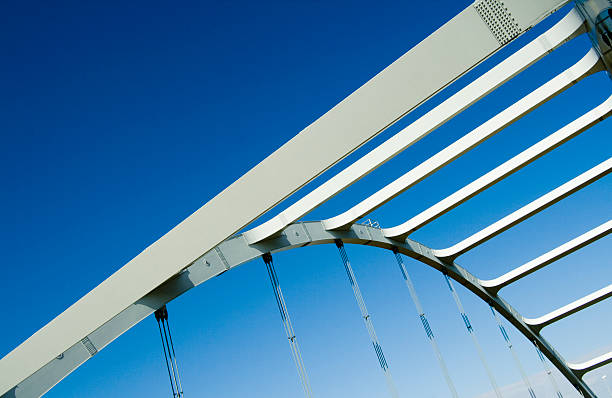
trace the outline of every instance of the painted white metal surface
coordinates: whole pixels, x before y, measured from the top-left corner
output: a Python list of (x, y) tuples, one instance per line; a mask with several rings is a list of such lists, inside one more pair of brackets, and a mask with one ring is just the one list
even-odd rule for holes
[[(590, 169), (562, 185), (512, 213), (462, 241), (448, 248), (434, 251), (435, 255), (441, 258), (454, 258), (485, 242), (555, 203), (608, 174), (612, 169), (612, 157)], [(608, 108), (612, 103), (612, 96), (607, 102)]]
[(612, 351), (602, 355), (585, 362), (572, 364), (572, 363), (568, 364), (570, 368), (579, 374), (584, 374), (607, 364), (612, 363)]
[(500, 289), (564, 257), (589, 244), (608, 235), (612, 232), (612, 219), (581, 235), (562, 245), (557, 247), (495, 279), (482, 281), (481, 284), (486, 287)]
[(603, 66), (600, 62), (599, 57), (595, 50), (591, 51), (576, 64), (478, 127), (417, 166), (358, 204), (341, 214), (323, 221), (326, 228), (331, 229), (343, 228), (354, 223), (369, 213), (378, 208), (443, 167), (495, 135), (502, 130), (585, 77), (597, 71), (603, 70)]
[[(0, 360), (0, 394), (3, 394), (183, 269), (231, 235), (243, 228), (419, 105), (488, 57), (505, 44), (569, 1), (565, 0), (505, 0), (506, 10), (516, 20), (508, 37), (501, 39), (482, 18), (474, 6), (470, 6), (317, 120), (145, 250), (40, 330)], [(485, 75), (479, 82), (445, 105), (415, 128), (389, 144), (342, 177), (305, 202), (292, 213), (279, 217), (279, 222), (250, 235), (249, 240), (258, 241), (279, 231), (279, 225), (299, 214), (303, 215), (381, 164), (564, 42), (582, 31), (582, 19), (572, 11), (562, 22), (512, 57), (494, 72)]]
[(568, 316), (591, 306), (607, 298), (612, 296), (612, 285), (609, 285), (601, 289), (547, 314), (537, 318), (524, 318), (524, 322), (529, 325), (540, 329), (564, 318)]
[[(610, 116), (612, 109), (612, 96), (603, 103), (594, 109), (510, 159), (499, 166), (420, 213), (401, 225), (383, 230), (386, 237), (397, 238), (404, 236), (430, 222), (503, 179), (567, 141), (587, 130), (591, 126)], [(450, 253), (449, 250), (443, 253)]]
[[(244, 234), (250, 243), (256, 243), (274, 235), (287, 225), (299, 219), (403, 151), (503, 84), (576, 35), (585, 32), (583, 18), (573, 9), (569, 14), (549, 30), (509, 57), (410, 125), (309, 193), (275, 217)], [(326, 221), (326, 228), (333, 229), (345, 226), (341, 220), (332, 220)]]
[[(2, 359), (0, 363), (0, 393), (4, 392), (157, 286), (187, 266), (199, 256), (248, 224), (324, 171), (498, 49), (499, 45), (473, 7), (469, 7), (454, 18), (288, 142), (107, 279)], [(305, 152), (314, 156), (304, 156)]]

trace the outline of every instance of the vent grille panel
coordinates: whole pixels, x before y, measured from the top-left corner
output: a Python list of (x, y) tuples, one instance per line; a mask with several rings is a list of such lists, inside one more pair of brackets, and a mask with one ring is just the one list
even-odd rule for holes
[(499, 0), (481, 0), (474, 5), (477, 12), (482, 19), (496, 38), (500, 45), (504, 45), (506, 44), (518, 36), (522, 31), (518, 24), (503, 2)]

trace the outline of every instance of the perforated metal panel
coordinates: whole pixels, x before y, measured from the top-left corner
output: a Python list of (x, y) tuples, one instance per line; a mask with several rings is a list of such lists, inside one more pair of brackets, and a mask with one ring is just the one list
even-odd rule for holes
[(522, 30), (517, 22), (503, 2), (498, 0), (481, 0), (473, 6), (501, 45), (508, 43), (520, 34)]

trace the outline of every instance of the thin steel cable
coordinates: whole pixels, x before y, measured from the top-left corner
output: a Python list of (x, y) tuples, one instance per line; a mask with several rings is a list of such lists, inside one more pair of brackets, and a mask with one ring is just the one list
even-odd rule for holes
[(504, 339), (508, 348), (511, 353), (518, 370), (522, 378), (526, 388), (531, 398), (537, 398), (527, 375), (517, 354), (514, 349), (508, 334), (499, 316), (495, 310), (491, 305), (490, 307), (493, 315), (500, 331), (502, 336)]
[(447, 274), (444, 274), (445, 279), (455, 301), (458, 309), (463, 320), (469, 335), (471, 337), (480, 359), (489, 379), (490, 383), (493, 388), (495, 393), (498, 398), (502, 398), (499, 388), (492, 372), (485, 357), (484, 352), (476, 336), (473, 328), (465, 311), (461, 301), (455, 289), (451, 280)]
[(310, 384), (304, 363), (301, 354), (298, 343), (296, 338), (296, 334), (293, 327), (291, 319), (289, 315), (287, 307), (278, 279), (273, 263), (271, 263), (271, 270), (275, 280), (277, 289), (281, 304), (286, 315), (286, 321), (289, 329), (292, 336), (292, 341), (300, 366), (303, 376), (304, 383), (309, 394), (312, 394)]
[(288, 338), (292, 357), (296, 366), (305, 396), (309, 398), (312, 397), (312, 392), (306, 369), (302, 357), (290, 317), (287, 308), (273, 263), (272, 256), (267, 252), (263, 257), (274, 294), (285, 331)]
[(390, 394), (394, 398), (399, 398), (399, 395), (389, 369), (389, 367), (377, 336), (372, 322), (356, 279), (355, 275), (353, 271), (347, 254), (342, 241), (336, 239), (336, 244), (355, 297), (367, 330), (369, 335), (380, 366), (383, 371)]
[(302, 358), (293, 328), (279, 283), (272, 260), (271, 259), (269, 264), (267, 264), (268, 271), (275, 294), (283, 322), (288, 337), (293, 358), (297, 368), (302, 384), (304, 391), (310, 397), (311, 391), (310, 385)]
[(164, 322), (164, 318), (162, 318), (161, 321), (162, 328), (164, 335), (169, 357), (170, 358), (169, 362), (173, 377), (177, 392), (176, 397), (180, 398), (181, 396), (178, 390), (178, 385), (176, 373), (176, 369), (175, 369), (172, 361), (171, 350), (170, 352), (169, 342), (166, 331), (165, 323)]
[(290, 329), (287, 323), (284, 309), (280, 301), (276, 287), (276, 279), (273, 274), (272, 269), (266, 261), (266, 266), (269, 277), (273, 290), (277, 304), (281, 317), (282, 322), (289, 342), (292, 358), (295, 364), (298, 371), (298, 375), (302, 384), (302, 388), (305, 389), (305, 394), (307, 394), (304, 384), (304, 378), (300, 362), (298, 358), (299, 352), (296, 352), (295, 346), (293, 343), (293, 334)]
[(184, 396), (181, 379), (180, 378), (180, 374), (176, 357), (175, 350), (170, 330), (170, 327), (168, 318), (166, 317), (165, 321), (168, 332), (168, 335), (172, 352), (172, 357), (174, 361), (174, 365), (176, 369), (177, 375), (177, 379), (178, 383), (177, 388), (180, 397)]
[(266, 267), (271, 285), (272, 286), (279, 311), (284, 329), (288, 338), (289, 343), (292, 357), (298, 371), (298, 375), (301, 381), (302, 387), (305, 391), (305, 394), (308, 394), (304, 384), (304, 374), (301, 367), (299, 359), (299, 351), (296, 351), (296, 347), (293, 343), (293, 334), (290, 330), (286, 320), (285, 312), (283, 307), (281, 304), (276, 287), (276, 279), (273, 275), (271, 267), (266, 262)]
[(447, 367), (440, 350), (419, 298), (413, 283), (406, 268), (401, 254), (395, 248), (393, 251), (399, 267), (419, 317), (422, 323), (427, 337), (431, 345), (451, 394), (455, 398), (459, 397), (453, 382), (451, 378)]
[(546, 373), (556, 394), (557, 398), (564, 398), (562, 394), (554, 376), (547, 362), (545, 357), (538, 346), (534, 341), (534, 345), (537, 353), (542, 363)]
[(156, 317), (156, 318), (158, 325), (163, 350), (166, 364), (169, 378), (171, 386), (173, 397), (177, 397), (175, 390), (169, 364), (168, 361), (168, 357), (166, 352), (166, 348), (160, 322), (160, 319)]

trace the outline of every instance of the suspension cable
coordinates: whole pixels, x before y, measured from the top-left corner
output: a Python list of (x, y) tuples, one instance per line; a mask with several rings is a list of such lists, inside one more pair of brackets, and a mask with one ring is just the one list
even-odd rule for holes
[(433, 332), (427, 318), (413, 283), (406, 268), (402, 257), (397, 248), (394, 246), (393, 251), (399, 267), (416, 309), (427, 336), (430, 342), (446, 382), (452, 396), (455, 398), (459, 397), (444, 360)]
[(556, 394), (557, 398), (563, 398), (563, 396), (558, 385), (554, 376), (547, 362), (545, 357), (536, 342), (534, 340), (534, 346), (539, 357), (542, 363), (546, 373), (548, 376), (550, 382)]
[(499, 388), (492, 372), (487, 362), (482, 348), (478, 340), (460, 299), (449, 276), (445, 273), (443, 273), (449, 288), (468, 332), (471, 337), (480, 359), (489, 379), (490, 383), (493, 388), (495, 393), (498, 398), (502, 398)]
[(179, 381), (178, 370), (175, 366), (176, 361), (173, 357), (169, 342), (169, 339), (167, 335), (167, 330), (165, 322), (168, 318), (167, 307), (165, 305), (159, 310), (161, 313), (161, 324), (165, 340), (166, 348), (167, 348), (170, 366), (174, 380), (174, 382), (176, 389), (176, 394), (177, 398), (181, 398), (183, 396), (182, 392), (179, 388)]
[(305, 396), (308, 398), (312, 397), (312, 393), (307, 373), (292, 324), (287, 308), (273, 263), (272, 257), (270, 253), (265, 253), (262, 257), (266, 266), (268, 274), (274, 294), (284, 328), (288, 338), (293, 360), (296, 366)]
[(515, 351), (512, 344), (508, 334), (500, 318), (494, 308), (490, 306), (493, 315), (503, 338), (504, 338), (508, 348), (511, 353), (517, 368), (529, 393), (530, 398), (537, 398), (527, 375), (518, 356)]
[[(162, 333), (162, 324), (163, 314), (162, 309), (158, 309), (155, 313), (155, 318), (157, 322), (161, 340), (165, 361), (172, 391), (173, 397), (177, 397), (177, 394), (175, 390), (173, 377), (170, 368), (171, 364), (168, 360), (168, 355), (166, 349), (166, 344), (163, 331)], [(162, 307), (163, 308), (166, 306)]]
[(165, 320), (165, 326), (166, 326), (172, 354), (172, 359), (174, 363), (174, 367), (176, 371), (177, 390), (179, 398), (184, 396), (180, 374), (176, 357), (174, 345), (173, 344), (168, 317), (168, 313), (166, 308), (164, 305), (163, 309), (164, 309), (163, 313), (164, 317), (162, 319), (162, 326)]
[(338, 239), (335, 242), (338, 249), (356, 300), (361, 312), (362, 317), (372, 342), (374, 350), (378, 358), (379, 364), (384, 373), (390, 394), (394, 398), (398, 398), (399, 396), (391, 375), (388, 364), (377, 336), (372, 322), (359, 287), (354, 273), (351, 266), (345, 249), (342, 241)]

